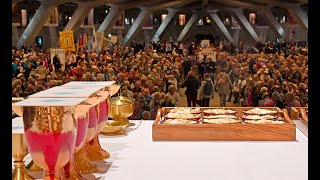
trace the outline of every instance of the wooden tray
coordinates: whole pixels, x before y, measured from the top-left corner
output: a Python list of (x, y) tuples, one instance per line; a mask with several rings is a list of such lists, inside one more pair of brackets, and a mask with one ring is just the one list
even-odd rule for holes
[[(154, 141), (190, 141), (188, 140), (197, 141), (292, 141), (296, 140), (296, 127), (293, 121), (289, 118), (288, 113), (285, 109), (281, 111), (278, 107), (266, 108), (266, 109), (275, 110), (279, 113), (277, 115), (284, 118), (285, 124), (247, 124), (243, 123), (239, 124), (201, 124), (164, 124), (160, 123), (161, 118), (172, 108), (163, 108), (158, 110), (157, 116), (154, 122), (153, 127), (152, 136)], [(244, 110), (248, 110), (254, 107), (228, 107), (227, 109), (237, 110), (237, 116), (240, 117), (242, 116)], [(207, 109), (221, 109), (221, 107), (205, 107), (200, 110)]]
[(308, 112), (308, 107), (291, 107), (290, 118), (294, 120), (302, 120), (302, 121), (308, 128), (308, 116), (306, 112), (307, 110)]

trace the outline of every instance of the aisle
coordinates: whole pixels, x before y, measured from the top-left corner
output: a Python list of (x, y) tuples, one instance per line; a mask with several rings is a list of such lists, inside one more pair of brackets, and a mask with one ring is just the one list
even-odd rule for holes
[[(181, 88), (179, 93), (180, 95), (180, 106), (183, 107), (187, 107), (187, 102), (185, 94), (184, 95), (185, 88)], [(211, 99), (210, 102), (210, 107), (220, 107), (220, 103), (219, 96), (217, 92), (215, 92), (214, 95), (214, 99)], [(239, 103), (234, 104), (233, 101), (234, 98), (233, 97), (231, 102), (227, 102), (226, 105), (228, 107), (238, 107), (240, 106)], [(227, 101), (229, 96), (227, 94)]]

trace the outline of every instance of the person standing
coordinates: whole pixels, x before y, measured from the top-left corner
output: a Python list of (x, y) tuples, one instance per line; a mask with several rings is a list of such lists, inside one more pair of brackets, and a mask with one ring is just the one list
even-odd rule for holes
[(214, 83), (214, 76), (216, 69), (216, 63), (212, 60), (213, 59), (209, 57), (208, 60), (206, 70), (208, 71), (206, 72), (210, 74), (209, 75), (213, 83)]
[(53, 62), (55, 70), (55, 71), (59, 71), (61, 67), (61, 63), (57, 53), (56, 53), (54, 57), (53, 58)]
[(220, 102), (220, 106), (226, 106), (226, 96), (230, 89), (234, 88), (233, 87), (232, 83), (228, 74), (226, 73), (224, 68), (222, 68), (220, 73), (217, 76), (216, 85), (217, 83), (217, 91), (219, 95)]
[(199, 61), (198, 66), (199, 81), (203, 81), (204, 79), (204, 73), (206, 73), (206, 69), (207, 63), (206, 55), (205, 54), (203, 59)]
[(204, 75), (204, 79), (201, 83), (201, 85), (199, 89), (199, 96), (202, 100), (202, 106), (205, 107), (209, 107), (210, 105), (210, 99), (213, 99), (214, 95), (214, 85), (210, 77), (209, 73), (205, 73)]
[(188, 58), (184, 60), (182, 64), (183, 70), (183, 75), (186, 80), (187, 74), (191, 69), (191, 65), (192, 66), (191, 62), (189, 58)]
[(197, 91), (199, 88), (200, 84), (198, 80), (199, 79), (196, 79), (192, 71), (189, 71), (187, 75), (187, 79), (185, 81), (181, 86), (181, 88), (187, 87), (186, 88), (185, 94), (187, 97), (188, 108), (189, 107), (196, 107), (197, 95)]

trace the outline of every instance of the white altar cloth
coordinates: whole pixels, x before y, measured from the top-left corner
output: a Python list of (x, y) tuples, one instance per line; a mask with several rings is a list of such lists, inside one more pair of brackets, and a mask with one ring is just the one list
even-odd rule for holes
[[(96, 161), (100, 168), (98, 173), (84, 175), (89, 179), (112, 180), (308, 180), (308, 138), (297, 128), (297, 141), (152, 141), (152, 125), (153, 121), (143, 121), (137, 129), (127, 134), (110, 136), (100, 135), (100, 142), (102, 147), (109, 152), (111, 157), (104, 161)], [(30, 157), (28, 154), (25, 161), (30, 162)], [(140, 121), (132, 121), (137, 125)], [(37, 177), (41, 177), (41, 172)]]

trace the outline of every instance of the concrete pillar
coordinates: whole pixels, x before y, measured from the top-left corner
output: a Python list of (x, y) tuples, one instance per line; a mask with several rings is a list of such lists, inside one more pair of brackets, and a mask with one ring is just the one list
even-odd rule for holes
[(284, 29), (283, 28), (280, 24), (275, 18), (270, 9), (266, 9), (261, 11), (268, 21), (269, 22), (269, 26), (273, 31), (276, 35), (281, 37), (286, 41), (288, 40), (288, 36)]
[(53, 26), (49, 26), (49, 30), (51, 43), (50, 47), (58, 47), (58, 46), (60, 42), (59, 43), (58, 32), (57, 27)]
[(261, 43), (265, 43), (267, 35), (267, 34), (269, 27), (270, 26), (260, 26), (262, 27), (258, 27), (259, 37)]
[(20, 24), (17, 23), (12, 23), (12, 45), (15, 46), (16, 46), (19, 40), (19, 36), (20, 38), (17, 26)]
[(123, 36), (123, 30), (121, 29), (116, 29), (117, 39), (117, 44), (121, 45), (123, 41), (124, 37)]
[(73, 14), (71, 18), (68, 23), (64, 29), (64, 31), (74, 30), (75, 31), (79, 29), (81, 25), (84, 21), (88, 15), (92, 8), (93, 7), (87, 6), (81, 6), (79, 5), (75, 12)]
[(177, 41), (182, 41), (188, 32), (194, 24), (198, 19), (199, 15), (198, 13), (193, 13), (192, 15), (185, 26), (184, 27), (182, 31), (179, 36), (178, 35)]
[(148, 19), (152, 12), (150, 10), (146, 9), (142, 9), (138, 16), (134, 22), (134, 23), (130, 28), (127, 33), (125, 37), (124, 36), (123, 45), (125, 46), (130, 43), (133, 38), (139, 33), (146, 21)]
[(152, 41), (155, 41), (155, 39), (158, 39), (166, 28), (176, 13), (178, 11), (174, 9), (170, 9), (169, 11), (168, 9), (168, 14), (167, 16), (161, 24), (154, 35), (152, 39)]
[(295, 19), (298, 23), (304, 30), (308, 31), (308, 17), (306, 13), (304, 12), (302, 8), (298, 7), (296, 8), (289, 8), (287, 9), (289, 12)]
[(110, 11), (100, 26), (98, 30), (100, 32), (105, 32), (105, 34), (107, 34), (111, 31), (117, 20), (122, 14), (125, 11), (121, 9), (117, 6), (112, 6)]
[(260, 40), (257, 34), (247, 19), (242, 12), (243, 11), (239, 9), (235, 9), (237, 10), (234, 10), (234, 14), (237, 16), (235, 17), (238, 22), (242, 22), (241, 23), (244, 27), (246, 29), (256, 42), (260, 42)]
[(217, 25), (225, 37), (229, 42), (234, 44), (234, 41), (232, 37), (225, 26), (224, 25), (220, 18), (219, 17), (216, 13), (209, 13), (209, 14), (213, 20)]
[(14, 13), (15, 6), (17, 5), (17, 2), (13, 1), (12, 2), (12, 13)]
[(147, 43), (151, 42), (151, 34), (152, 30), (150, 29), (145, 29), (143, 30), (144, 38), (145, 42)]
[(94, 8), (91, 8), (91, 9), (87, 17), (88, 19), (88, 25), (94, 25)]
[(234, 45), (238, 45), (239, 41), (240, 33), (241, 28), (234, 28), (236, 29), (232, 29), (233, 33), (233, 34), (232, 38), (234, 43), (236, 44)]
[(17, 44), (17, 48), (20, 49), (23, 45), (27, 46), (31, 45), (34, 40), (41, 30), (48, 19), (50, 15), (54, 10), (57, 6), (58, 5), (52, 4), (41, 4), (39, 8), (35, 14), (25, 30), (22, 35)]

